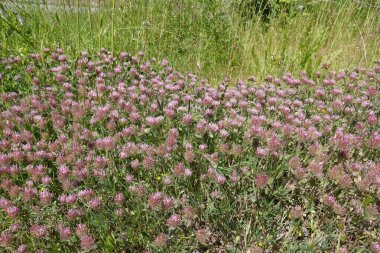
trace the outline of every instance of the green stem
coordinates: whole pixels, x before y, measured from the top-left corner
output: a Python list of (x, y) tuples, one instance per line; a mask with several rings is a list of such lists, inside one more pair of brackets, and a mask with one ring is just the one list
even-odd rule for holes
[(80, 28), (79, 13), (80, 15), (79, 10), (79, 0), (77, 0), (77, 11), (76, 9), (77, 13), (77, 36), (78, 34), (77, 43), (77, 50), (81, 49), (80, 48), (80, 38), (81, 40), (80, 36), (81, 32), (80, 33)]
[(112, 0), (112, 27), (111, 32), (112, 30), (111, 40), (112, 52), (114, 52), (114, 33), (115, 35), (114, 30), (114, 21), (115, 5), (115, 0)]

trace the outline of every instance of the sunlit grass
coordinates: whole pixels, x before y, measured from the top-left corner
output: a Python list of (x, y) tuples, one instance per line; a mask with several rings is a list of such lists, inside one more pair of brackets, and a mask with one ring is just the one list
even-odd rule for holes
[[(2, 55), (12, 51), (24, 53), (31, 51), (39, 51), (46, 47), (56, 46), (64, 49), (71, 54), (86, 50), (93, 52), (103, 47), (116, 52), (125, 50), (131, 52), (144, 51), (146, 55), (160, 59), (167, 58), (181, 71), (191, 71), (214, 82), (221, 81), (225, 75), (237, 79), (255, 75), (262, 77), (269, 73), (278, 74), (288, 71), (296, 72), (305, 69), (310, 73), (319, 67), (322, 62), (327, 62), (337, 69), (341, 69), (355, 65), (367, 66), (380, 57), (380, 20), (379, 9), (356, 1), (293, 1), (285, 7), (272, 13), (268, 22), (264, 22), (258, 15), (250, 19), (242, 19), (238, 6), (229, 1), (169, 1), (165, 0), (147, 1), (138, 0), (124, 1), (73, 1), (59, 1), (59, 7), (46, 11), (42, 5), (27, 5), (11, 3), (3, 4), (3, 11), (0, 27), (2, 29), (0, 46)], [(11, 6), (24, 20), (22, 24), (15, 18), (4, 15), (6, 6)]]

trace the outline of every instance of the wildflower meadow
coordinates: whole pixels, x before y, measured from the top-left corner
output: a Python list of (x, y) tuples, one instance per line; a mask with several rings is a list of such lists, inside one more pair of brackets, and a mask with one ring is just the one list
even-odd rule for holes
[[(290, 68), (292, 59), (285, 58), (281, 70), (289, 66), (289, 70), (263, 73), (276, 67), (258, 68), (259, 76), (247, 75), (235, 70), (240, 66), (238, 58), (229, 50), (230, 61), (210, 62), (210, 69), (183, 69), (186, 64), (156, 55), (150, 50), (114, 50), (120, 46), (113, 37), (109, 47), (95, 49), (81, 40), (64, 47), (40, 43), (42, 47), (23, 42), (23, 28), (12, 31), (18, 36), (14, 46), (23, 45), (23, 50), (11, 49), (12, 40), (2, 34), (0, 53), (0, 252), (28, 253), (73, 252), (194, 252), (268, 253), (291, 252), (380, 253), (380, 60), (371, 59), (380, 52), (370, 35), (373, 27), (365, 21), (367, 34), (357, 41), (364, 44), (365, 54), (352, 56), (357, 62), (324, 63), (321, 56), (316, 64), (312, 53), (295, 68)], [(292, 14), (290, 7), (277, 15), (272, 3), (273, 10), (259, 21), (268, 37), (282, 13), (289, 18), (302, 19), (302, 14)], [(230, 72), (221, 79), (224, 69), (214, 75), (203, 76), (226, 63)], [(264, 55), (251, 58), (257, 62), (243, 72), (262, 65), (254, 59), (265, 59)], [(272, 1), (282, 8), (288, 1)], [(1, 14), (3, 24), (13, 25)], [(335, 60), (333, 50), (327, 56)], [(375, 8), (372, 3), (361, 8)], [(39, 37), (43, 32), (36, 28)]]
[[(257, 83), (255, 77), (232, 84), (227, 78), (215, 88), (191, 73), (184, 74), (175, 71), (167, 60), (145, 59), (142, 51), (135, 56), (123, 52), (115, 56), (104, 49), (94, 56), (84, 52), (74, 60), (66, 56), (62, 49), (47, 49), (41, 54), (32, 54), (23, 58), (15, 56), (1, 59), (1, 84), (11, 90), (1, 93), (1, 140), (0, 144), (1, 206), (0, 244), (2, 249), (17, 252), (99, 251), (160, 252), (189, 252), (193, 251), (234, 252), (245, 249), (251, 252), (300, 252), (332, 252), (380, 252), (379, 238), (380, 166), (379, 97), (380, 63), (369, 69), (359, 68), (338, 72), (329, 70), (327, 65), (311, 76), (303, 72), (296, 75), (286, 73), (280, 77), (269, 76)], [(25, 82), (30, 82), (30, 90), (24, 93), (12, 91)]]

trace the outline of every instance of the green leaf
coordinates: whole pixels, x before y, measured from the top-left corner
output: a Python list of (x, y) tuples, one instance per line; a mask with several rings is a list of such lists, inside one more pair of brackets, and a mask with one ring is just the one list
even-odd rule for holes
[(367, 195), (363, 200), (362, 204), (365, 206), (367, 206), (373, 203), (374, 202), (374, 198), (370, 195)]

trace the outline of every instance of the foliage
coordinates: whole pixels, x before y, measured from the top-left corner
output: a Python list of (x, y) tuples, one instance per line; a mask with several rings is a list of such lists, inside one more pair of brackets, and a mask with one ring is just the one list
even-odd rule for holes
[[(190, 70), (216, 84), (227, 75), (235, 80), (248, 78), (251, 72), (262, 78), (268, 73), (280, 75), (287, 71), (297, 72), (306, 69), (310, 75), (323, 62), (329, 62), (335, 70), (356, 66), (369, 66), (380, 57), (380, 25), (379, 6), (368, 1), (286, 1), (268, 0), (271, 10), (262, 20), (262, 15), (250, 15), (256, 12), (254, 8), (243, 7), (256, 2), (249, 0), (234, 1), (176, 0), (164, 0), (76, 1), (58, 0), (56, 5), (25, 4), (20, 1), (6, 1), (1, 4), (3, 7), (0, 22), (0, 56), (6, 56), (15, 52), (26, 55), (29, 51), (41, 52), (44, 47), (61, 47), (70, 55), (75, 55), (84, 50), (94, 53), (103, 47), (115, 52), (144, 50), (147, 56), (170, 60), (175, 68), (183, 72)], [(16, 17), (24, 21), (20, 23)]]
[(308, 75), (305, 70), (298, 75), (267, 76), (262, 82), (252, 77), (246, 81), (233, 82), (227, 79), (215, 88), (195, 75), (178, 73), (166, 60), (149, 59), (140, 51), (135, 57), (126, 53), (114, 54), (103, 49), (94, 55), (84, 51), (75, 57), (68, 57), (62, 49), (45, 48), (42, 54), (34, 53), (21, 57), (16, 55), (3, 58), (0, 67), (0, 84), (3, 90), (0, 102), (0, 249), (10, 252), (72, 252), (83, 251), (106, 252), (264, 252), (379, 252), (380, 157), (379, 108), (380, 61), (372, 67), (333, 72), (326, 63), (316, 74)]

